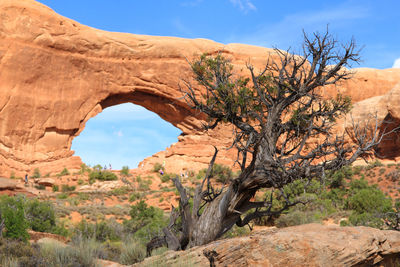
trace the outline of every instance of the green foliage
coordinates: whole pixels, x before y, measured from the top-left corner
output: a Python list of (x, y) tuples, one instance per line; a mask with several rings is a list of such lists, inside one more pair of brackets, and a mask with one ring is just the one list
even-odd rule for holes
[(345, 180), (351, 180), (353, 177), (353, 172), (352, 167), (348, 166), (346, 166), (337, 171), (327, 173), (326, 178), (330, 188), (342, 188), (344, 185), (345, 187)]
[(133, 233), (137, 237), (142, 240), (148, 240), (157, 233), (165, 226), (167, 222), (165, 218), (162, 210), (151, 206), (148, 208), (147, 204), (142, 200), (135, 205), (132, 205), (129, 213), (131, 218), (130, 220), (123, 221), (127, 231)]
[(231, 169), (227, 166), (222, 165), (218, 164), (214, 164), (212, 171), (212, 176), (216, 178), (216, 182), (217, 181), (224, 184), (230, 181), (233, 177), (233, 173)]
[(58, 192), (59, 190), (59, 186), (57, 185), (53, 185), (52, 188), (53, 193), (54, 192)]
[[(212, 167), (211, 177), (215, 179), (216, 181), (224, 184), (228, 183), (231, 179), (233, 179), (239, 175), (234, 175), (233, 171), (227, 166), (219, 164), (214, 164), (213, 169)], [(198, 179), (204, 179), (205, 176), (207, 171), (206, 169), (201, 169), (198, 173), (196, 177)]]
[(385, 166), (378, 160), (373, 161), (375, 162), (370, 162), (366, 168), (366, 170), (370, 170), (375, 168), (377, 167), (381, 167)]
[(15, 172), (13, 171), (11, 171), (10, 175), (10, 179), (16, 179)]
[(173, 178), (177, 176), (176, 174), (170, 173), (165, 173), (162, 175), (160, 175), (161, 181), (163, 183), (165, 183), (169, 181)]
[(164, 172), (164, 167), (163, 165), (159, 163), (155, 163), (153, 167), (153, 172), (160, 172), (158, 171), (163, 170)]
[(85, 220), (83, 220), (75, 226), (74, 231), (73, 229), (75, 238), (92, 239), (102, 242), (109, 240), (113, 241), (121, 239), (122, 233), (122, 227), (115, 222), (110, 222), (102, 221), (94, 223), (90, 223)]
[(109, 194), (112, 195), (117, 196), (129, 194), (127, 193), (130, 191), (129, 187), (125, 186), (117, 188), (116, 188), (110, 191)]
[(146, 252), (145, 248), (143, 244), (135, 240), (129, 240), (126, 242), (124, 242), (121, 251), (121, 253), (119, 261), (121, 264), (130, 265), (141, 261), (145, 258), (146, 254)]
[(58, 177), (65, 176), (65, 175), (69, 175), (70, 173), (67, 168), (65, 168), (58, 174), (57, 175)]
[[(348, 214), (350, 220), (341, 222), (341, 225), (362, 225), (379, 228), (384, 228), (384, 222), (382, 219), (386, 213), (393, 211), (393, 207), (392, 200), (386, 196), (376, 185), (369, 185), (365, 179), (352, 179), (354, 173), (352, 167), (345, 167), (335, 172), (326, 174), (326, 178), (325, 185), (314, 179), (308, 182), (296, 181), (288, 185), (283, 188), (284, 192), (288, 195), (291, 201), (302, 199), (307, 201), (307, 205), (298, 205), (283, 213), (275, 222), (278, 227), (283, 227), (313, 222), (318, 222), (335, 214)], [(274, 196), (274, 204), (273, 209), (279, 209), (284, 204), (284, 200), (280, 199), (279, 194)], [(380, 165), (376, 163), (372, 165)]]
[(86, 173), (90, 173), (91, 170), (90, 169), (86, 164), (82, 163), (80, 167), (80, 169), (79, 173), (82, 174)]
[(51, 232), (56, 225), (54, 207), (50, 202), (44, 201), (42, 202), (37, 199), (27, 201), (25, 211), (27, 220), (31, 229), (35, 231), (44, 232)]
[(58, 194), (57, 197), (59, 199), (67, 199), (68, 198), (68, 194), (66, 193), (60, 193), (62, 194)]
[(63, 184), (62, 187), (61, 191), (64, 192), (68, 192), (75, 191), (76, 187), (77, 186), (70, 186), (66, 184)]
[(9, 237), (15, 239), (20, 239), (26, 241), (28, 240), (29, 236), (27, 229), (29, 226), (28, 222), (25, 217), (25, 199), (21, 196), (15, 197), (11, 197), (4, 195), (0, 197), (0, 212), (1, 216), (4, 220), (5, 229), (6, 229), (4, 236)]
[(141, 198), (142, 197), (142, 193), (139, 192), (135, 192), (131, 194), (129, 198), (129, 202), (133, 202)]
[(126, 177), (130, 176), (129, 169), (129, 167), (127, 166), (123, 166), (120, 172), (121, 175)]
[(118, 177), (112, 172), (104, 170), (92, 169), (94, 170), (90, 173), (89, 178), (93, 183), (95, 181), (93, 180), (107, 181), (118, 180)]
[(40, 178), (41, 176), (41, 174), (38, 168), (36, 168), (35, 167), (34, 172), (32, 176), (32, 178)]

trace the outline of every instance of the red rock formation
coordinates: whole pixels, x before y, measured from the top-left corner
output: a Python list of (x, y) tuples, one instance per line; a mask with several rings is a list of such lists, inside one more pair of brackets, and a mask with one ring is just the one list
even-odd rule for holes
[(252, 232), (249, 236), (215, 241), (207, 245), (178, 252), (169, 251), (160, 256), (146, 258), (144, 262), (135, 264), (134, 266), (145, 266), (161, 264), (165, 266), (210, 266), (209, 260), (203, 255), (206, 250), (214, 255), (215, 266), (266, 266), (270, 267), (277, 266), (297, 267), (304, 266), (310, 267), (325, 266), (376, 266), (397, 266), (393, 263), (400, 258), (400, 231), (384, 231), (367, 227), (349, 227), (327, 226), (316, 224), (303, 225), (279, 229), (275, 229)]
[[(144, 168), (151, 168), (154, 162), (166, 160), (168, 170), (176, 172), (205, 167), (213, 151), (212, 146), (225, 147), (229, 144), (231, 133), (229, 126), (219, 128), (208, 133), (201, 132), (201, 116), (189, 109), (181, 97), (178, 85), (182, 78), (191, 76), (186, 59), (205, 52), (216, 53), (221, 50), (232, 59), (238, 70), (242, 69), (249, 60), (256, 66), (262, 66), (271, 50), (266, 48), (236, 44), (223, 45), (209, 40), (149, 36), (106, 32), (85, 26), (57, 14), (47, 7), (32, 0), (1, 0), (0, 5), (0, 174), (8, 176), (13, 169), (18, 174), (38, 167), (47, 173), (59, 171), (64, 168), (78, 168), (81, 162), (79, 157), (75, 157), (70, 149), (72, 140), (83, 130), (86, 122), (105, 108), (122, 103), (131, 102), (142, 106), (156, 113), (165, 120), (182, 130), (183, 135), (179, 137), (179, 142), (141, 163)], [(359, 69), (353, 80), (343, 84), (342, 90), (357, 100), (387, 93), (400, 79), (400, 70), (379, 70)], [(226, 164), (232, 164), (235, 153), (230, 151), (221, 151), (219, 161)], [(327, 88), (327, 93), (332, 95), (334, 88)]]

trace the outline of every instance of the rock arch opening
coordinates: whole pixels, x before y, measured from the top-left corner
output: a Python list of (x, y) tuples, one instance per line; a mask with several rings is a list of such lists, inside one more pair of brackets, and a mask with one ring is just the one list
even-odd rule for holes
[(139, 105), (127, 102), (122, 103), (121, 97), (111, 97), (100, 103), (103, 111), (87, 121), (85, 127), (81, 133), (73, 139), (71, 148), (75, 151), (75, 155), (80, 156), (83, 162), (92, 166), (98, 164), (109, 166), (110, 164), (113, 169), (121, 169), (123, 165), (132, 168), (136, 168), (139, 162), (146, 158), (160, 151), (162, 151), (172, 144), (178, 141), (178, 136), (183, 132), (175, 127), (155, 113)]

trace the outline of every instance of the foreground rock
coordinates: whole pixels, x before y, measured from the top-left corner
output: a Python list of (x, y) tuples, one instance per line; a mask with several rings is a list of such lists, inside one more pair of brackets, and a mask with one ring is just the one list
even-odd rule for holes
[(215, 266), (291, 266), (295, 267), (302, 266), (371, 266), (378, 263), (384, 266), (398, 266), (390, 264), (400, 260), (400, 232), (392, 231), (383, 231), (367, 227), (349, 227), (325, 226), (318, 224), (310, 224), (293, 227), (258, 231), (253, 233), (249, 236), (217, 241), (205, 246), (193, 248), (187, 251), (179, 252), (167, 252), (160, 256), (148, 258), (143, 262), (133, 266), (145, 266), (153, 264), (165, 264), (162, 266), (171, 266), (175, 264), (179, 266), (210, 266), (209, 260), (203, 254), (213, 255)]
[[(265, 48), (238, 44), (221, 44), (208, 40), (150, 36), (107, 32), (85, 26), (57, 14), (49, 8), (33, 0), (0, 0), (0, 171), (0, 175), (10, 176), (12, 170), (19, 176), (39, 168), (43, 174), (59, 172), (66, 166), (70, 171), (79, 168), (81, 161), (70, 149), (72, 140), (84, 129), (86, 122), (107, 107), (123, 103), (134, 103), (154, 112), (184, 132), (177, 143), (141, 163), (142, 169), (151, 169), (155, 162), (166, 162), (167, 171), (178, 173), (206, 167), (214, 150), (213, 144), (220, 148), (230, 146), (232, 131), (231, 127), (220, 127), (207, 133), (201, 131), (203, 117), (188, 107), (182, 97), (178, 84), (192, 74), (186, 60), (202, 53), (214, 54), (221, 51), (232, 60), (238, 71), (249, 61), (259, 68), (265, 64), (267, 56), (273, 50)], [(329, 96), (339, 89), (357, 102), (371, 97), (384, 95), (400, 81), (400, 69), (379, 70), (358, 69), (353, 79), (337, 87), (324, 88)], [(221, 150), (217, 163), (232, 164), (237, 154), (233, 151)], [(396, 95), (389, 104), (394, 107), (400, 101)]]

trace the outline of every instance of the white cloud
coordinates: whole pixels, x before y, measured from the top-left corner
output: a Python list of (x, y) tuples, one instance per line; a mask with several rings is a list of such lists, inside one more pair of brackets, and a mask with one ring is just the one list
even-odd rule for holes
[(252, 4), (251, 0), (229, 0), (234, 6), (239, 8), (239, 9), (245, 13), (249, 12), (250, 11), (256, 11), (257, 9), (253, 3)]
[(326, 29), (326, 25), (329, 25), (331, 31), (334, 29), (340, 29), (347, 26), (353, 21), (366, 18), (370, 15), (370, 10), (368, 6), (356, 5), (350, 3), (323, 10), (317, 12), (313, 11), (307, 12), (289, 14), (285, 16), (279, 21), (259, 26), (257, 30), (247, 35), (241, 36), (231, 36), (226, 42), (233, 42), (244, 43), (268, 47), (276, 47), (283, 49), (287, 49), (291, 45), (297, 43), (301, 38), (303, 29), (308, 32), (323, 31)]
[(392, 68), (400, 68), (400, 58), (399, 58), (395, 60), (393, 65)]
[(181, 33), (189, 37), (193, 36), (192, 31), (183, 23), (182, 22), (180, 18), (175, 18), (172, 20), (172, 24), (175, 28), (177, 30)]

